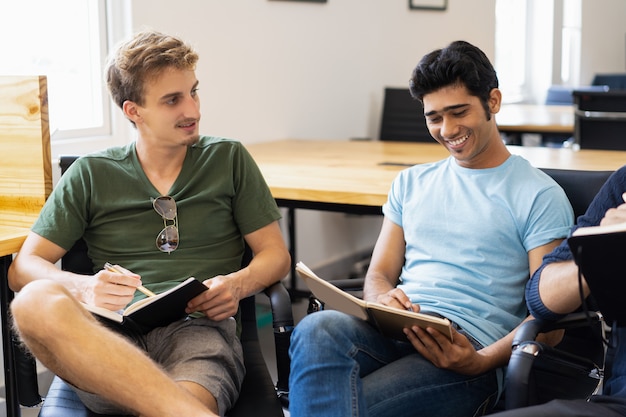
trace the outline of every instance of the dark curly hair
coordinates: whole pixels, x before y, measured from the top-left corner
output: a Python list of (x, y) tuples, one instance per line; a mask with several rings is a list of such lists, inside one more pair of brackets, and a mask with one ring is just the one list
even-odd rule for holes
[(409, 84), (410, 93), (416, 99), (422, 101), (425, 95), (447, 86), (457, 84), (465, 86), (471, 94), (479, 98), (487, 114), (487, 120), (491, 118), (488, 103), (490, 92), (499, 86), (497, 75), (494, 68), (484, 52), (475, 46), (465, 41), (456, 41), (442, 49), (436, 50), (424, 56), (413, 71)]

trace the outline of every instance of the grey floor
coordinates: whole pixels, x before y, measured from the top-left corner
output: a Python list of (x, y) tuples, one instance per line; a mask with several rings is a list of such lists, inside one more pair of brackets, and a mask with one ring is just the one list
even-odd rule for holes
[[(269, 370), (275, 382), (276, 374), (275, 354), (273, 336), (273, 330), (270, 323), (269, 325), (263, 325), (259, 330), (259, 336), (263, 349), (264, 356), (268, 364)], [(40, 392), (44, 395), (47, 390), (53, 375), (40, 365), (39, 374), (39, 382)], [(294, 318), (297, 323), (306, 313), (307, 299), (300, 299), (293, 302)], [(4, 383), (0, 387), (0, 417), (7, 417), (4, 395)], [(22, 407), (21, 413), (23, 417), (36, 417), (38, 414), (38, 408), (28, 408)], [(263, 305), (267, 299), (263, 300), (264, 297), (260, 297), (259, 304)], [(289, 412), (285, 410), (285, 417), (289, 417)], [(0, 362), (0, 368), (3, 368), (2, 364)], [(2, 347), (0, 344), (0, 354)], [(4, 382), (4, 376), (1, 381)]]

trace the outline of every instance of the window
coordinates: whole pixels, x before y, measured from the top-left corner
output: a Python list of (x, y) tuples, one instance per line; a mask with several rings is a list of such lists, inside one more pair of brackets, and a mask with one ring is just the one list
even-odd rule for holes
[(527, 1), (496, 0), (496, 27), (495, 34), (496, 44), (494, 65), (498, 73), (498, 77), (504, 100), (510, 102), (516, 102), (523, 101), (526, 87), (526, 73), (524, 54), (527, 49), (526, 44), (526, 27)]
[(580, 20), (581, 4), (580, 0), (496, 0), (496, 42), (494, 66), (498, 72), (504, 102), (520, 102), (541, 103), (545, 101), (545, 94), (550, 85), (577, 85), (579, 76), (580, 32)]
[(577, 85), (580, 78), (580, 67), (577, 63), (581, 61), (580, 57), (581, 53), (581, 36), (582, 14), (582, 7), (581, 0), (568, 0), (564, 2), (563, 13), (562, 42), (562, 53), (560, 77), (563, 84), (573, 86)]
[[(114, 6), (103, 0), (22, 0), (0, 3), (0, 43), (4, 57), (0, 62), (0, 74), (13, 75), (37, 74), (47, 76), (50, 127), (52, 147), (68, 140), (74, 144), (71, 152), (82, 153), (75, 147), (76, 141), (85, 141), (95, 137), (111, 137), (113, 130), (111, 104), (103, 82), (103, 67), (108, 49), (108, 43), (116, 39), (109, 17)], [(120, 9), (114, 11), (117, 16), (123, 16)]]

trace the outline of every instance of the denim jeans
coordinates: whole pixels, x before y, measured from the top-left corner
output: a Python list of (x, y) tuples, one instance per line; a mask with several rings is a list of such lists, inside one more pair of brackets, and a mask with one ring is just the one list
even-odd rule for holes
[(469, 417), (482, 415), (492, 408), (497, 398), (497, 379), (495, 371), (476, 376), (467, 376), (438, 368), (415, 351), (410, 343), (397, 341), (385, 337), (364, 321), (329, 309), (308, 315), (296, 327), (291, 339), (290, 414), (295, 417), (318, 416), (330, 417), (367, 416), (373, 417), (436, 416)]

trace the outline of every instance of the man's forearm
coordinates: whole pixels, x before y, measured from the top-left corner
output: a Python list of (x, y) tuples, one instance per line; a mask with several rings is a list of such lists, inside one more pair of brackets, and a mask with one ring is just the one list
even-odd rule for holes
[(394, 285), (390, 283), (388, 279), (382, 274), (378, 273), (374, 271), (368, 271), (365, 279), (363, 291), (363, 296), (364, 300), (369, 301), (376, 301), (379, 295), (387, 293), (394, 288)]
[(255, 255), (249, 265), (243, 269), (232, 274), (235, 277), (240, 280), (240, 284), (242, 291), (242, 298), (255, 294), (261, 291), (286, 276), (289, 270), (290, 260), (288, 253), (281, 248), (268, 248)]

